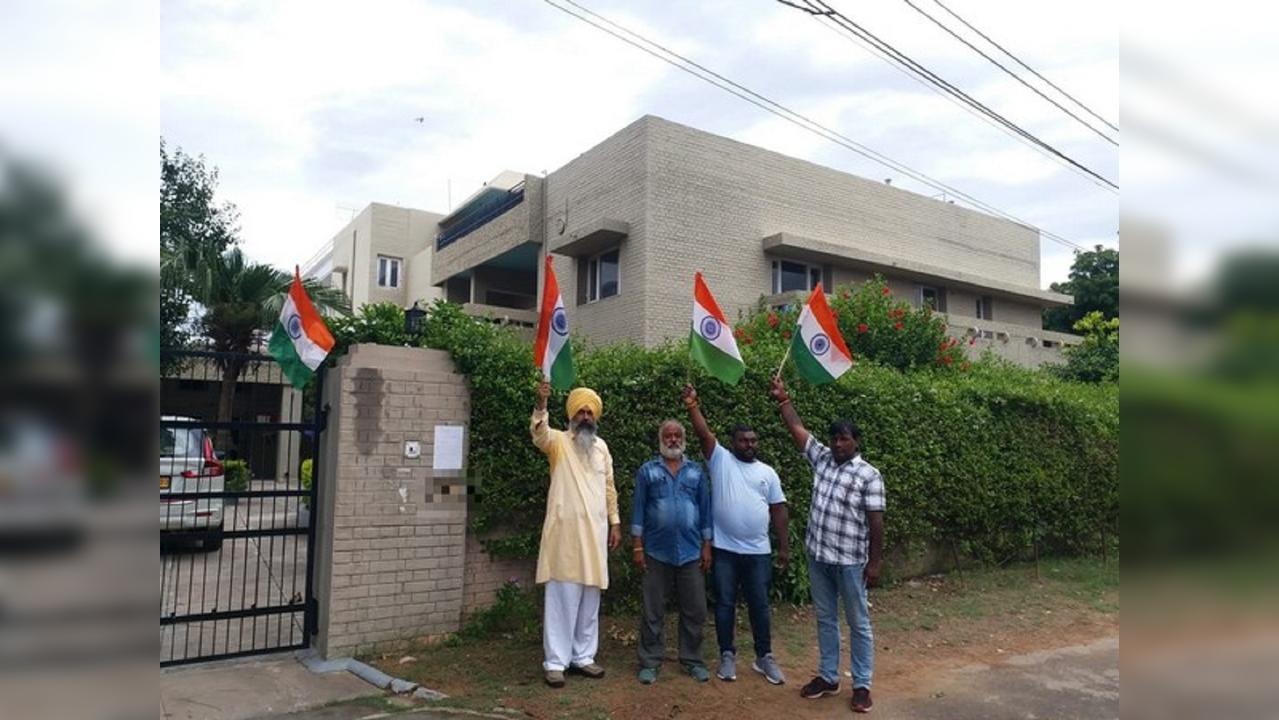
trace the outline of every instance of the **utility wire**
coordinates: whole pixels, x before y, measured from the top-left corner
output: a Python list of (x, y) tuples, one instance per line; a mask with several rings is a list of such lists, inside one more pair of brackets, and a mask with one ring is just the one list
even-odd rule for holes
[(1063, 153), (975, 99), (845, 16), (820, 0), (805, 0), (808, 9), (786, 0), (777, 0), (783, 4), (801, 10), (811, 15), (825, 17), (858, 38), (870, 44), (945, 93), (957, 99), (1011, 132), (1114, 190), (1118, 190), (1118, 185)]
[[(1119, 143), (1115, 140), (1051, 98), (999, 62), (965, 39), (910, 0), (902, 0), (906, 4), (941, 29), (994, 65), (1006, 74), (1108, 142), (1117, 147)], [(986, 36), (965, 23), (971, 29), (993, 44), (998, 45), (989, 40)], [(1035, 73), (1037, 77), (1044, 78)]]
[[(791, 123), (936, 190), (953, 195), (990, 214), (1029, 227), (1034, 225), (951, 186), (931, 178), (889, 157), (871, 149), (719, 74), (582, 6), (573, 0), (562, 0), (587, 15), (582, 15), (551, 0), (542, 0), (547, 4), (687, 73), (736, 96)], [(1062, 245), (1082, 251), (1086, 248), (1050, 231), (1039, 229), (1043, 236)]]
[(936, 4), (969, 29), (998, 49), (1026, 70), (1064, 96), (1069, 99), (1094, 118), (1113, 130), (1119, 132), (1118, 127), (1095, 112), (1082, 102), (1063, 89), (1046, 78), (999, 44), (962, 18), (939, 0), (933, 0)]

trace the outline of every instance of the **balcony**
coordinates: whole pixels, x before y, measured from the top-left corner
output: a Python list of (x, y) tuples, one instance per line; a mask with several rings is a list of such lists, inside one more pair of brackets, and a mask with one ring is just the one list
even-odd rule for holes
[(508, 190), (488, 188), (464, 207), (450, 217), (441, 222), (441, 230), (437, 237), (437, 251), (441, 250), (470, 233), (495, 219), (523, 202), (525, 193), (523, 182)]

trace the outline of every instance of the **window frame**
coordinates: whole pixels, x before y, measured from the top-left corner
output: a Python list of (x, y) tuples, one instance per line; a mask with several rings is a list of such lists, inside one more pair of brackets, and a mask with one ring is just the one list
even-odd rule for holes
[(915, 298), (917, 307), (922, 308), (926, 306), (925, 297), (925, 291), (931, 291), (936, 299), (931, 309), (935, 312), (943, 313), (947, 312), (946, 303), (946, 288), (941, 286), (927, 285), (920, 284), (916, 286)]
[[(621, 294), (620, 247), (614, 247), (596, 254), (586, 259), (586, 281), (585, 303), (593, 303)], [(616, 269), (616, 278), (613, 283), (614, 287), (612, 293), (604, 294), (604, 283), (601, 270), (604, 264), (604, 258), (609, 255), (615, 256), (612, 263)]]
[[(403, 274), (403, 259), (398, 257), (379, 254), (377, 256), (376, 279), (377, 287), (385, 289), (398, 289), (402, 286)], [(387, 270), (384, 272), (384, 265)]]
[[(770, 284), (771, 294), (776, 295), (791, 292), (812, 292), (824, 279), (824, 268), (819, 265), (815, 265), (795, 260), (780, 258), (773, 258), (770, 265)], [(804, 268), (804, 274), (807, 280), (807, 287), (803, 289), (794, 289), (786, 290), (782, 289), (782, 279), (783, 275), (782, 266), (783, 262)]]
[(980, 320), (993, 321), (993, 297), (986, 295), (980, 295), (976, 297), (975, 310), (975, 317)]

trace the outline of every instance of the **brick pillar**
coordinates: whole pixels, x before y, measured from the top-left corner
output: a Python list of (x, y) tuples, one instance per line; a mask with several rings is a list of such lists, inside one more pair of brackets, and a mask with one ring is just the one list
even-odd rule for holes
[[(318, 454), (317, 481), (319, 489), (315, 574), (320, 613), (316, 646), (325, 658), (348, 657), (360, 652), (395, 648), (413, 640), (436, 638), (458, 630), (462, 619), (466, 544), (466, 491), (462, 478), (436, 478), (432, 470), (434, 432), (437, 425), (468, 425), (470, 393), (464, 377), (456, 373), (447, 352), (373, 345), (353, 346), (327, 376), (323, 395), (331, 410)], [(420, 442), (420, 458), (405, 457), (406, 442)]]

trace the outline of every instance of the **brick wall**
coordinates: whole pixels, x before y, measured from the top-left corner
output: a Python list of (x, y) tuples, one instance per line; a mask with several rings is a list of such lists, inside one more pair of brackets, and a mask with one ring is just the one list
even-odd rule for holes
[(499, 560), (490, 558), (484, 550), (480, 538), (469, 530), (466, 535), (466, 573), (463, 604), (464, 615), (469, 615), (492, 604), (496, 591), (509, 581), (515, 581), (522, 587), (531, 587), (534, 583), (536, 564), (534, 560)]
[[(437, 425), (469, 425), (470, 395), (465, 378), (456, 373), (446, 352), (359, 344), (326, 377), (324, 390), (331, 413), (321, 444), (316, 475), (319, 497), (316, 521), (315, 592), (320, 608), (316, 646), (326, 659), (397, 648), (416, 642), (437, 640), (457, 631), (467, 615), (490, 604), (497, 589), (513, 577), (526, 587), (533, 582), (534, 561), (492, 560), (467, 526), (468, 509), (464, 473), (433, 472), (434, 430)], [(405, 457), (405, 442), (420, 442), (420, 458)]]
[[(464, 480), (433, 478), (432, 463), (435, 425), (465, 425), (469, 417), (469, 392), (464, 378), (455, 373), (446, 352), (366, 345), (353, 347), (326, 378), (325, 393), (331, 408), (328, 426), (322, 440), (317, 480), (321, 498), (317, 521), (316, 594), (321, 607), (317, 646), (326, 657), (340, 657), (451, 633), (458, 628), (463, 609), (466, 506)], [(405, 441), (421, 442), (421, 458), (405, 458)]]

